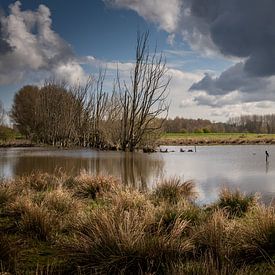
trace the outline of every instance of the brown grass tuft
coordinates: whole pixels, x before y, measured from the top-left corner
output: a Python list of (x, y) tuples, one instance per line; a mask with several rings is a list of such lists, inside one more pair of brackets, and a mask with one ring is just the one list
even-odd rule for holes
[(176, 203), (180, 201), (182, 199), (195, 199), (197, 196), (197, 192), (195, 188), (195, 185), (193, 181), (187, 181), (183, 182), (180, 178), (173, 178), (167, 179), (158, 184), (153, 193), (153, 197), (154, 196), (156, 200), (162, 201), (166, 201), (170, 203)]

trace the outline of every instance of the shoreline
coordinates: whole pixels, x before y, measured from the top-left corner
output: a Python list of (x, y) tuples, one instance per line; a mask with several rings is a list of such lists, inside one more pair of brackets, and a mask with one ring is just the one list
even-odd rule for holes
[[(275, 145), (275, 134), (244, 134), (240, 133), (228, 134), (180, 134), (170, 133), (168, 134), (164, 134), (156, 143), (157, 147), (162, 146), (200, 146), (223, 145)], [(1, 142), (0, 144), (0, 148), (21, 148), (44, 147), (48, 147), (62, 149), (76, 149), (74, 148), (88, 149), (88, 147), (78, 147), (80, 146), (65, 147), (55, 146), (37, 143), (27, 140), (11, 140), (13, 141)], [(90, 149), (96, 149), (94, 148), (89, 148)]]
[(268, 141), (260, 140), (250, 141), (252, 140), (229, 140), (215, 141), (201, 140), (195, 141), (191, 141), (184, 139), (176, 140), (172, 139), (170, 140), (162, 140), (158, 142), (158, 146), (200, 146), (223, 145), (275, 145), (275, 140)]
[(164, 135), (159, 141), (157, 145), (168, 146), (168, 145), (175, 146), (179, 146), (183, 145), (188, 146), (188, 145), (192, 146), (197, 145), (268, 145), (275, 144), (275, 134), (253, 134), (233, 133), (201, 134), (183, 134), (169, 133)]

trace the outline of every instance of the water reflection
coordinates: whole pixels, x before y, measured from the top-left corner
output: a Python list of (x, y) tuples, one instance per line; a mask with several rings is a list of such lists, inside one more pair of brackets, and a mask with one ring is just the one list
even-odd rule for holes
[(78, 175), (82, 170), (86, 170), (88, 173), (97, 175), (102, 174), (112, 175), (120, 179), (126, 184), (130, 184), (136, 187), (144, 189), (151, 180), (160, 178), (164, 163), (161, 158), (155, 158), (154, 156), (141, 153), (104, 152), (81, 150), (66, 151), (48, 150), (34, 150), (18, 151), (18, 153), (6, 151), (1, 151), (1, 155), (0, 159), (1, 163), (0, 175), (3, 177), (10, 177), (24, 175), (37, 171), (52, 173), (58, 172), (60, 169), (71, 175)]
[(266, 175), (268, 173), (269, 167), (269, 161), (267, 159), (266, 164)]
[[(199, 203), (207, 203), (212, 202), (217, 198), (219, 191), (222, 186), (227, 186), (233, 188), (237, 188), (248, 193), (260, 192), (263, 196), (263, 200), (266, 202), (270, 201), (275, 195), (275, 186), (274, 182), (275, 174), (275, 146), (266, 146), (262, 145), (252, 146), (197, 146), (197, 152), (193, 152), (187, 153), (188, 149), (193, 149), (193, 147), (184, 147), (185, 152), (180, 152), (180, 147), (168, 147), (168, 151), (175, 151), (170, 153), (161, 153), (147, 154), (139, 153), (105, 152), (89, 150), (62, 150), (34, 148), (29, 149), (25, 148), (21, 149), (4, 149), (0, 150), (0, 177), (13, 177), (17, 175), (23, 175), (39, 170), (45, 172), (53, 173), (60, 168), (64, 171), (72, 175), (77, 175), (80, 171), (84, 169), (92, 174), (108, 174), (119, 178), (126, 184), (135, 186), (142, 189), (152, 186), (163, 177), (178, 176), (185, 180), (195, 180), (200, 196), (198, 200)], [(265, 161), (265, 149), (270, 153), (268, 161)]]

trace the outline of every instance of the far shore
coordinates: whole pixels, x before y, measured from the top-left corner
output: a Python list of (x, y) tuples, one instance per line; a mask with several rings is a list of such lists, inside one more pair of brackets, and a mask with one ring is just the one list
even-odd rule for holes
[(243, 133), (185, 133), (165, 133), (161, 138), (157, 144), (165, 146), (172, 145), (176, 146), (187, 145), (243, 145), (248, 145), (275, 144), (275, 134), (265, 134)]
[(41, 145), (31, 142), (30, 140), (20, 139), (18, 140), (2, 141), (0, 139), (0, 148), (10, 148), (27, 147), (38, 147)]
[[(275, 145), (275, 134), (266, 134), (244, 133), (164, 133), (157, 143), (157, 146), (187, 146), (202, 145), (200, 146), (209, 145)], [(17, 140), (3, 141), (0, 140), (0, 148), (15, 148), (38, 147), (52, 146), (33, 142), (29, 140), (25, 139), (15, 139)], [(74, 146), (70, 148), (83, 148), (78, 146), (74, 147)], [(56, 146), (54, 146), (61, 149), (64, 147)]]

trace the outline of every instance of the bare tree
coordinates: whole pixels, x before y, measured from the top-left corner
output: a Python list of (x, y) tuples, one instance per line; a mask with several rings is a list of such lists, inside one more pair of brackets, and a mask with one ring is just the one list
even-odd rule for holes
[[(169, 106), (166, 101), (167, 97), (167, 88), (171, 79), (167, 74), (167, 70), (166, 63), (162, 54), (158, 55), (155, 48), (154, 54), (150, 54), (148, 43), (149, 43), (149, 31), (142, 34), (138, 33), (137, 38), (136, 52), (134, 69), (131, 74), (131, 82), (130, 86), (124, 82), (122, 84), (118, 75), (118, 85), (120, 92), (120, 100), (122, 107), (121, 132), (121, 149), (132, 151), (143, 142), (141, 141), (145, 136), (152, 135), (161, 128), (163, 120), (167, 117)], [(161, 117), (164, 119), (158, 120), (161, 123), (155, 123), (155, 119)]]

